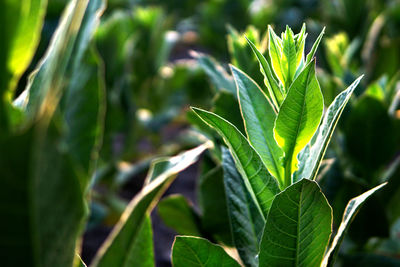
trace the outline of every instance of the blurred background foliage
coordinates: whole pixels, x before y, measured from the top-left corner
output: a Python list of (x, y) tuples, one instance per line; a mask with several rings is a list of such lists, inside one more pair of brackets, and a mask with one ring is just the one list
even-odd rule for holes
[[(246, 42), (245, 34), (267, 58), (266, 35), (267, 25), (272, 24), (278, 33), (288, 24), (297, 33), (305, 22), (309, 33), (306, 45), (306, 51), (325, 26), (326, 32), (317, 55), (317, 70), (326, 106), (359, 75), (366, 74), (344, 113), (329, 148), (319, 179), (323, 190), (333, 205), (335, 222), (339, 223), (345, 206), (349, 199), (385, 181), (389, 181), (389, 185), (369, 200), (354, 222), (341, 252), (339, 265), (348, 266), (375, 266), (376, 261), (382, 266), (400, 266), (400, 127), (400, 2), (396, 0), (276, 0), (110, 0), (91, 41), (92, 53), (84, 58), (89, 62), (98, 62), (99, 71), (93, 71), (91, 75), (100, 75), (104, 96), (97, 99), (104, 104), (104, 123), (99, 157), (93, 171), (90, 217), (87, 230), (113, 226), (125, 208), (128, 200), (140, 190), (151, 160), (158, 156), (171, 155), (202, 143), (206, 137), (218, 142), (222, 141), (191, 113), (189, 107), (194, 106), (210, 109), (237, 125), (241, 125), (241, 117), (236, 95), (236, 88), (230, 75), (228, 63), (235, 65), (254, 78), (259, 85), (264, 85), (257, 61)], [(181, 178), (192, 180), (197, 186), (182, 195), (172, 195), (163, 199), (158, 208), (159, 215), (165, 224), (179, 233), (203, 236), (215, 242), (230, 245), (227, 223), (226, 209), (219, 147), (206, 153), (196, 170)], [(35, 68), (44, 54), (59, 21), (60, 15), (68, 0), (49, 0), (39, 45), (31, 63), (16, 86), (14, 99), (22, 93), (27, 83), (28, 76)], [(89, 235), (84, 241), (83, 251), (86, 263), (91, 261), (91, 242)], [(158, 266), (168, 266), (168, 252), (157, 257)]]

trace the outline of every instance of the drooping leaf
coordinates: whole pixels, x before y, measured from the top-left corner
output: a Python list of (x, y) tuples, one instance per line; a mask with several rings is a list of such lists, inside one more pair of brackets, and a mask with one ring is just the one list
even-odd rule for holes
[(269, 63), (261, 53), (250, 40), (246, 38), (247, 41), (258, 60), (260, 65), (260, 69), (264, 76), (264, 82), (268, 90), (269, 95), (271, 98), (272, 103), (274, 104), (275, 110), (279, 111), (280, 106), (283, 101), (284, 97), (282, 92), (277, 81), (276, 81), (271, 69), (271, 67)]
[(304, 179), (287, 188), (275, 197), (265, 227), (260, 247), (259, 262), (259, 266), (308, 266), (306, 267), (320, 266), (321, 262), (331, 234), (332, 214), (332, 210), (316, 182)]
[(201, 236), (201, 231), (199, 225), (200, 222), (199, 217), (193, 208), (188, 202), (184, 196), (178, 194), (166, 197), (160, 201), (157, 208), (159, 214), (165, 225), (175, 230), (178, 234), (182, 235), (186, 235)]
[[(138, 256), (133, 253), (135, 249), (134, 245), (137, 241), (140, 234), (140, 227), (161, 196), (172, 182), (178, 173), (195, 162), (203, 151), (208, 148), (210, 144), (206, 143), (198, 147), (171, 158), (157, 161), (153, 164), (152, 169), (157, 170), (159, 165), (164, 172), (150, 171), (147, 179), (148, 183), (144, 187), (129, 204), (112, 232), (103, 244), (95, 257), (91, 266), (132, 266), (127, 264), (132, 261), (135, 262)], [(156, 172), (158, 175), (154, 175)], [(163, 167), (168, 166), (168, 168)]]
[(262, 162), (261, 158), (243, 135), (238, 131), (236, 127), (224, 119), (213, 113), (196, 108), (193, 108), (194, 112), (205, 122), (211, 127), (215, 129), (223, 138), (225, 142), (228, 146), (235, 160), (236, 165), (240, 174), (241, 174), (252, 197), (265, 218), (267, 216), (271, 203), (274, 197), (279, 191), (279, 187), (277, 181), (269, 173), (267, 169)]
[(353, 92), (362, 78), (362, 76), (356, 80), (344, 91), (336, 97), (325, 113), (323, 120), (310, 142), (300, 153), (298, 157), (299, 161), (298, 169), (293, 176), (293, 180), (297, 181), (303, 178), (314, 180), (315, 179), (326, 150), (339, 119), (343, 111)]
[(322, 116), (323, 108), (323, 97), (317, 80), (315, 74), (315, 61), (311, 61), (303, 70), (292, 84), (279, 112), (275, 122), (274, 133), (275, 138), (278, 144), (285, 153), (285, 182), (286, 186), (291, 184), (291, 175), (297, 168), (297, 155), (311, 139), (318, 126)]
[(243, 262), (247, 266), (258, 267), (258, 261), (256, 257), (259, 251), (259, 243), (261, 239), (262, 232), (265, 222), (263, 215), (261, 214), (247, 189), (242, 177), (237, 170), (233, 159), (228, 149), (222, 147), (222, 165), (224, 173), (224, 181), (227, 200), (229, 218), (233, 241)]
[(214, 244), (205, 239), (197, 237), (185, 236), (177, 236), (174, 242), (172, 252), (172, 262), (174, 267), (185, 267), (189, 266), (196, 267), (212, 267), (216, 266), (233, 267), (239, 267), (240, 265), (224, 251), (222, 247)]
[(248, 76), (237, 68), (233, 66), (231, 68), (237, 86), (239, 101), (246, 130), (250, 143), (258, 153), (268, 170), (279, 182), (283, 183), (284, 171), (281, 159), (283, 156), (283, 152), (276, 142), (274, 138), (273, 130), (276, 117), (277, 116), (272, 105), (257, 84)]
[(332, 242), (322, 262), (321, 266), (333, 266), (336, 257), (339, 251), (340, 246), (343, 240), (345, 234), (350, 224), (361, 207), (364, 202), (373, 194), (377, 191), (383, 187), (388, 183), (384, 183), (380, 185), (373, 188), (359, 196), (354, 198), (349, 201), (344, 212), (341, 224), (340, 225), (335, 237)]

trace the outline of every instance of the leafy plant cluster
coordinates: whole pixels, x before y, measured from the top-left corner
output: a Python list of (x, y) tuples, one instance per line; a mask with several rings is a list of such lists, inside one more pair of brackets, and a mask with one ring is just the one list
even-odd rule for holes
[[(81, 258), (84, 231), (100, 223), (116, 224), (89, 266), (155, 266), (151, 213), (155, 206), (164, 223), (178, 232), (172, 251), (173, 266), (216, 265), (274, 266), (289, 265), (303, 266), (334, 265), (341, 242), (346, 242), (345, 251), (380, 251), (388, 255), (396, 255), (399, 210), (398, 161), (399, 130), (398, 109), (397, 39), (381, 42), (396, 32), (396, 9), (384, 8), (374, 1), (367, 4), (356, 1), (327, 7), (320, 15), (300, 8), (307, 3), (296, 4), (298, 14), (332, 22), (329, 27), (347, 30), (321, 42), (324, 29), (306, 54), (307, 38), (305, 24), (296, 35), (289, 27), (278, 37), (270, 25), (264, 36), (253, 26), (247, 26), (244, 34), (236, 29), (242, 29), (251, 22), (264, 29), (266, 18), (276, 20), (293, 11), (286, 2), (270, 8), (257, 9), (256, 1), (204, 1), (199, 9), (194, 1), (183, 1), (176, 10), (176, 1), (109, 1), (106, 9), (104, 0), (70, 0), (57, 24), (53, 21), (67, 1), (26, 0), (0, 2), (3, 40), (0, 44), (0, 194), (2, 215), (0, 240), (2, 263), (6, 266), (86, 266)], [(160, 198), (182, 170), (200, 160), (201, 167), (198, 188), (199, 211), (180, 194)], [(361, 16), (337, 17), (333, 11), (338, 6), (346, 11), (372, 7), (378, 12), (370, 29), (365, 25), (361, 39), (355, 38), (354, 21), (364, 21)], [(183, 47), (184, 53), (199, 44), (215, 52), (218, 58), (231, 55), (231, 75), (210, 56), (192, 51), (190, 61), (174, 58)], [(119, 192), (126, 182), (148, 170), (143, 187), (129, 203), (121, 199)], [(161, 132), (167, 127), (188, 127), (188, 121), (196, 128), (166, 142)], [(354, 223), (356, 231), (348, 227), (364, 202), (370, 198), (376, 200), (362, 209)], [(316, 62), (315, 56), (320, 43), (326, 55)], [(362, 72), (366, 73), (363, 84), (353, 79)], [(188, 103), (206, 109), (195, 108), (184, 115)], [(379, 57), (387, 59), (388, 67), (382, 66)], [(370, 237), (385, 237), (372, 244)], [(362, 224), (371, 218), (378, 224)], [(245, 16), (239, 16), (252, 2)], [(178, 156), (156, 158), (158, 154)], [(225, 22), (231, 20), (233, 26), (225, 27)], [(333, 136), (336, 125), (341, 132)], [(380, 191), (386, 181), (391, 185)], [(54, 27), (54, 35), (46, 31)], [(211, 89), (205, 76), (211, 79)], [(228, 43), (223, 40), (226, 30)]]

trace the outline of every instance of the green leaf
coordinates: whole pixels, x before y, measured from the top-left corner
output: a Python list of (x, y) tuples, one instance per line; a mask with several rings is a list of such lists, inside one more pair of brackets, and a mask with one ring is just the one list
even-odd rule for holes
[(128, 256), (122, 266), (133, 266), (154, 267), (155, 265), (153, 235), (151, 222), (150, 215), (146, 215), (142, 223), (141, 224), (136, 237), (132, 243), (130, 249), (130, 257)]
[[(98, 24), (100, 16), (104, 10), (104, 4), (103, 0), (92, 0), (88, 5), (74, 48), (70, 65), (72, 69), (71, 79), (62, 100), (64, 106), (63, 110), (68, 129), (65, 139), (72, 156), (82, 168), (84, 172), (91, 176), (96, 164), (101, 143), (102, 143), (102, 136), (105, 112), (105, 92), (104, 69), (103, 63), (96, 52), (93, 47), (89, 47), (92, 35)], [(84, 188), (88, 185), (88, 179), (82, 183)]]
[(43, 24), (47, 4), (47, 0), (29, 0), (23, 1), (5, 0), (0, 2), (0, 23), (2, 26), (0, 30), (0, 34), (2, 37), (2, 41), (0, 45), (0, 70), (1, 75), (0, 82), (0, 90), (2, 97), (4, 92), (8, 91), (8, 100), (11, 101), (13, 92), (21, 76), (28, 66), (34, 54), (40, 39), (40, 34)]
[(282, 41), (275, 33), (271, 27), (272, 26), (268, 26), (269, 40), (269, 53), (271, 60), (272, 66), (275, 73), (282, 84), (285, 85), (286, 77), (282, 64), (281, 60), (282, 56)]
[[(216, 166), (201, 177), (198, 186), (198, 202), (202, 212), (201, 221), (202, 229), (207, 233), (212, 235), (215, 240), (223, 243), (228, 246), (232, 246), (232, 241), (230, 229), (226, 226), (229, 225), (227, 206), (227, 200), (224, 188), (223, 173), (221, 166)], [(204, 160), (202, 164), (205, 164)]]
[(195, 52), (190, 52), (197, 60), (200, 66), (210, 78), (213, 83), (215, 87), (218, 91), (225, 90), (236, 96), (236, 88), (233, 80), (220, 64), (218, 64), (215, 60), (208, 56)]
[(315, 60), (309, 63), (292, 84), (279, 112), (275, 122), (274, 133), (275, 138), (278, 144), (283, 150), (285, 154), (285, 186), (291, 185), (291, 175), (297, 168), (297, 155), (310, 140), (317, 128), (321, 119), (323, 108), (323, 97), (317, 80), (315, 74)]
[(275, 79), (273, 74), (269, 63), (262, 54), (250, 40), (246, 38), (247, 41), (258, 60), (260, 65), (260, 69), (264, 76), (264, 82), (268, 90), (269, 95), (271, 98), (272, 103), (274, 104), (275, 110), (279, 110), (280, 106), (283, 101), (284, 98), (283, 93), (280, 88), (278, 83)]
[(325, 27), (324, 27), (314, 43), (310, 51), (307, 55), (306, 60), (306, 64), (310, 63), (314, 57), (315, 54), (318, 47), (323, 36), (325, 32)]
[(281, 62), (281, 66), (284, 74), (285, 80), (284, 82), (285, 88), (289, 88), (292, 82), (296, 72), (298, 64), (296, 64), (301, 62), (297, 62), (298, 58), (296, 51), (296, 46), (292, 30), (287, 26), (286, 29), (285, 33), (283, 35), (282, 42), (283, 42)]
[(321, 262), (331, 234), (332, 214), (332, 210), (316, 182), (304, 179), (292, 185), (277, 195), (273, 202), (265, 227), (260, 247), (259, 262), (259, 266), (320, 266)]
[[(159, 173), (156, 171), (150, 171), (147, 180), (149, 181), (144, 187), (129, 204), (112, 232), (105, 241), (95, 257), (91, 266), (133, 266), (127, 264), (139, 256), (132, 253), (136, 250), (135, 245), (141, 232), (141, 226), (146, 218), (167, 188), (173, 181), (178, 173), (197, 161), (201, 153), (210, 146), (209, 142), (198, 147), (171, 158), (157, 161), (153, 164), (152, 169), (157, 170), (159, 165), (165, 170)], [(158, 173), (157, 177), (152, 175)], [(163, 167), (168, 166), (168, 168)]]
[(284, 174), (283, 165), (281, 159), (283, 156), (283, 152), (276, 142), (273, 133), (274, 123), (277, 116), (272, 105), (257, 84), (248, 76), (240, 70), (233, 66), (230, 66), (237, 86), (239, 101), (246, 130), (250, 143), (259, 154), (264, 164), (268, 170), (279, 182), (283, 182)]
[[(59, 26), (53, 36), (45, 55), (31, 76), (27, 87), (21, 97), (27, 97), (27, 99), (17, 101), (26, 105), (26, 113), (29, 119), (33, 119), (39, 111), (42, 111), (44, 107), (54, 110), (65, 86), (65, 81), (70, 77), (73, 65), (70, 65), (78, 55), (72, 56), (74, 52), (80, 51), (74, 46), (80, 44), (80, 42), (76, 42), (79, 37), (80, 29), (86, 28), (80, 28), (82, 23), (89, 0), (84, 0), (80, 1), (72, 0), (66, 8), (60, 20)], [(86, 36), (81, 36), (81, 38), (86, 38)]]
[(211, 127), (215, 129), (223, 138), (225, 142), (228, 146), (235, 160), (235, 162), (239, 172), (244, 179), (247, 187), (258, 207), (265, 217), (267, 216), (271, 203), (275, 195), (280, 191), (276, 180), (269, 174), (260, 157), (244, 136), (238, 131), (236, 127), (224, 119), (213, 113), (199, 109), (193, 108), (194, 112), (205, 122)]
[(216, 266), (233, 267), (240, 267), (240, 265), (232, 258), (227, 254), (221, 246), (215, 245), (205, 239), (196, 237), (184, 236), (177, 236), (174, 242), (172, 252), (172, 262), (174, 267), (185, 267), (189, 266), (194, 267), (198, 266), (201, 267), (212, 267)]
[(58, 127), (53, 122), (48, 126), (48, 118), (42, 118), (26, 131), (7, 137), (4, 133), (0, 133), (0, 168), (1, 172), (0, 187), (0, 213), (8, 219), (0, 221), (0, 227), (5, 230), (0, 233), (0, 255), (3, 266), (20, 266), (47, 267), (54, 266), (67, 267), (72, 266), (75, 254), (76, 241), (83, 227), (83, 220), (85, 213), (84, 200), (80, 185), (81, 175), (77, 172), (72, 160), (63, 150)]
[(299, 169), (293, 174), (293, 180), (297, 181), (303, 178), (314, 180), (315, 179), (334, 130), (343, 111), (352, 94), (362, 78), (361, 76), (356, 80), (344, 91), (339, 94), (334, 100), (325, 113), (323, 120), (310, 142), (300, 153), (298, 157), (299, 161)]
[(354, 198), (349, 201), (345, 209), (341, 223), (335, 237), (332, 242), (322, 262), (321, 266), (333, 266), (336, 257), (339, 251), (340, 246), (343, 240), (345, 234), (348, 228), (355, 216), (362, 206), (363, 203), (373, 194), (377, 191), (384, 187), (388, 183), (384, 183), (380, 185), (373, 188), (357, 197)]
[(245, 266), (258, 266), (258, 261), (256, 257), (259, 251), (259, 243), (261, 239), (261, 235), (264, 227), (265, 221), (263, 216), (258, 209), (245, 185), (243, 179), (235, 167), (235, 163), (228, 149), (222, 147), (222, 165), (224, 173), (224, 181), (227, 200), (229, 218), (233, 241)]
[(163, 221), (165, 225), (175, 230), (178, 234), (185, 235), (201, 236), (201, 232), (199, 228), (199, 217), (193, 208), (191, 204), (189, 204), (186, 198), (179, 194), (171, 195), (161, 200), (157, 207), (158, 213)]

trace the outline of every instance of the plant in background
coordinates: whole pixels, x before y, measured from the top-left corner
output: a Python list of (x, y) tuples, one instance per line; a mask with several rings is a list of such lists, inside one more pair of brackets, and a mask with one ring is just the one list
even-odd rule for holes
[[(315, 72), (315, 60), (314, 55), (322, 38), (323, 31), (319, 36), (306, 57), (304, 53), (304, 46), (306, 35), (305, 24), (299, 34), (294, 34), (288, 26), (279, 38), (269, 26), (268, 31), (268, 53), (265, 58), (252, 42), (247, 41), (259, 61), (264, 80), (262, 88), (246, 74), (232, 65), (231, 69), (237, 88), (237, 96), (245, 128), (246, 137), (231, 123), (218, 115), (204, 110), (193, 108), (194, 112), (207, 124), (220, 134), (229, 149), (221, 148), (224, 183), (233, 242), (239, 253), (241, 261), (247, 266), (307, 266), (332, 265), (345, 231), (360, 205), (372, 194), (384, 185), (376, 187), (349, 202), (341, 225), (338, 232), (328, 248), (332, 230), (332, 210), (324, 195), (315, 180), (325, 152), (335, 127), (344, 108), (361, 78), (359, 78), (347, 89), (338, 95), (323, 115), (323, 98)], [(239, 265), (219, 247), (204, 239), (186, 236), (176, 237), (173, 249), (172, 258), (174, 266), (187, 266), (191, 263), (214, 265), (225, 263), (231, 266)]]

